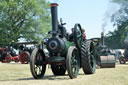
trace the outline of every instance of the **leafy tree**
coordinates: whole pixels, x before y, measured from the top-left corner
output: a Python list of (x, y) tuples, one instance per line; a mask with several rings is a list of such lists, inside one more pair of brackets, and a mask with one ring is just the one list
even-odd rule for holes
[(22, 38), (26, 39), (27, 41), (31, 41), (35, 40), (38, 41), (42, 39), (42, 38), (46, 32), (46, 31), (50, 29), (51, 23), (50, 25), (50, 20), (49, 3), (45, 1), (47, 0), (0, 0), (0, 37), (0, 43), (1, 45), (10, 44), (13, 39), (15, 42), (19, 41), (17, 40)]
[(111, 18), (113, 25), (114, 26), (117, 28), (113, 31), (115, 32), (109, 32), (106, 36), (105, 41), (108, 46), (112, 48), (124, 48), (125, 47), (124, 44), (124, 40), (126, 36), (126, 35), (128, 32), (128, 0), (112, 0), (113, 3), (119, 4), (120, 8), (117, 10), (119, 11), (117, 11), (113, 14)]

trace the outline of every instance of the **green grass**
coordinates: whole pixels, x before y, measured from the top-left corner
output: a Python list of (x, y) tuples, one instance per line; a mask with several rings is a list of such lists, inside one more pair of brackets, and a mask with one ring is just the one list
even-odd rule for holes
[(91, 75), (84, 75), (84, 74), (81, 68), (78, 77), (74, 79), (70, 79), (68, 75), (67, 74), (64, 76), (54, 76), (52, 73), (50, 68), (48, 69), (47, 67), (46, 73), (43, 79), (37, 80), (33, 79), (33, 78), (31, 74), (29, 64), (4, 64), (0, 63), (0, 85), (128, 85), (128, 65), (117, 65), (116, 68), (109, 68), (101, 69), (97, 69), (95, 74)]

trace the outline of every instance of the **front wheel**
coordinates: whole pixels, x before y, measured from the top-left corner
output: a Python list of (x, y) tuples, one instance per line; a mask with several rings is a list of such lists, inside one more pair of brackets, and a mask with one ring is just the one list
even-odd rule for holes
[(22, 51), (24, 52), (20, 53), (19, 60), (22, 64), (27, 64), (29, 62), (30, 58), (30, 53), (26, 51)]
[(72, 79), (77, 77), (79, 71), (80, 65), (80, 57), (77, 49), (75, 48), (77, 47), (71, 46), (68, 50), (68, 52), (66, 60), (66, 65), (69, 77)]
[(45, 73), (46, 69), (46, 64), (43, 64), (44, 59), (45, 55), (44, 56), (43, 50), (39, 50), (39, 48), (35, 48), (32, 53), (30, 60), (30, 69), (32, 74), (35, 79), (39, 79), (43, 77)]

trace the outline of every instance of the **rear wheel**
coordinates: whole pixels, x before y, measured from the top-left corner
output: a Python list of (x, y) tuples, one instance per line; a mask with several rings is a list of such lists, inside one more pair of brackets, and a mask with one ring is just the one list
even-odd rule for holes
[(91, 74), (95, 73), (96, 67), (96, 60), (94, 56), (94, 52), (93, 43), (92, 45), (91, 41), (87, 40), (83, 42), (81, 50), (81, 63), (83, 70), (85, 74)]
[(68, 50), (67, 58), (66, 61), (66, 65), (69, 77), (72, 79), (77, 77), (79, 71), (80, 65), (80, 58), (79, 60), (80, 57), (77, 49), (75, 48), (77, 47), (71, 46)]
[(39, 50), (38, 48), (35, 48), (32, 53), (30, 61), (30, 69), (32, 74), (35, 79), (39, 79), (43, 77), (45, 73), (46, 69), (46, 64), (43, 64), (44, 58), (45, 54), (44, 56), (43, 50)]
[(65, 75), (66, 70), (66, 66), (64, 65), (58, 65), (52, 64), (51, 67), (53, 74), (58, 76), (61, 75)]
[(77, 48), (80, 49), (82, 44), (83, 39), (82, 36), (82, 29), (80, 25), (81, 24), (75, 24), (74, 29), (74, 33), (73, 31), (74, 37), (73, 35), (75, 43)]

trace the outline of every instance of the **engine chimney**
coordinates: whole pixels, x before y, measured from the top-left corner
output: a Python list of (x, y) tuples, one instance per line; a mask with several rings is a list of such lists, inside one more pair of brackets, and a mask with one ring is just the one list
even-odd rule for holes
[(104, 44), (104, 33), (102, 31), (101, 36), (101, 42), (103, 46)]
[(57, 8), (58, 4), (56, 3), (51, 3), (51, 12), (52, 24), (52, 37), (56, 37), (58, 29), (58, 19), (57, 21), (58, 18), (58, 14), (57, 16), (58, 12), (57, 14)]

